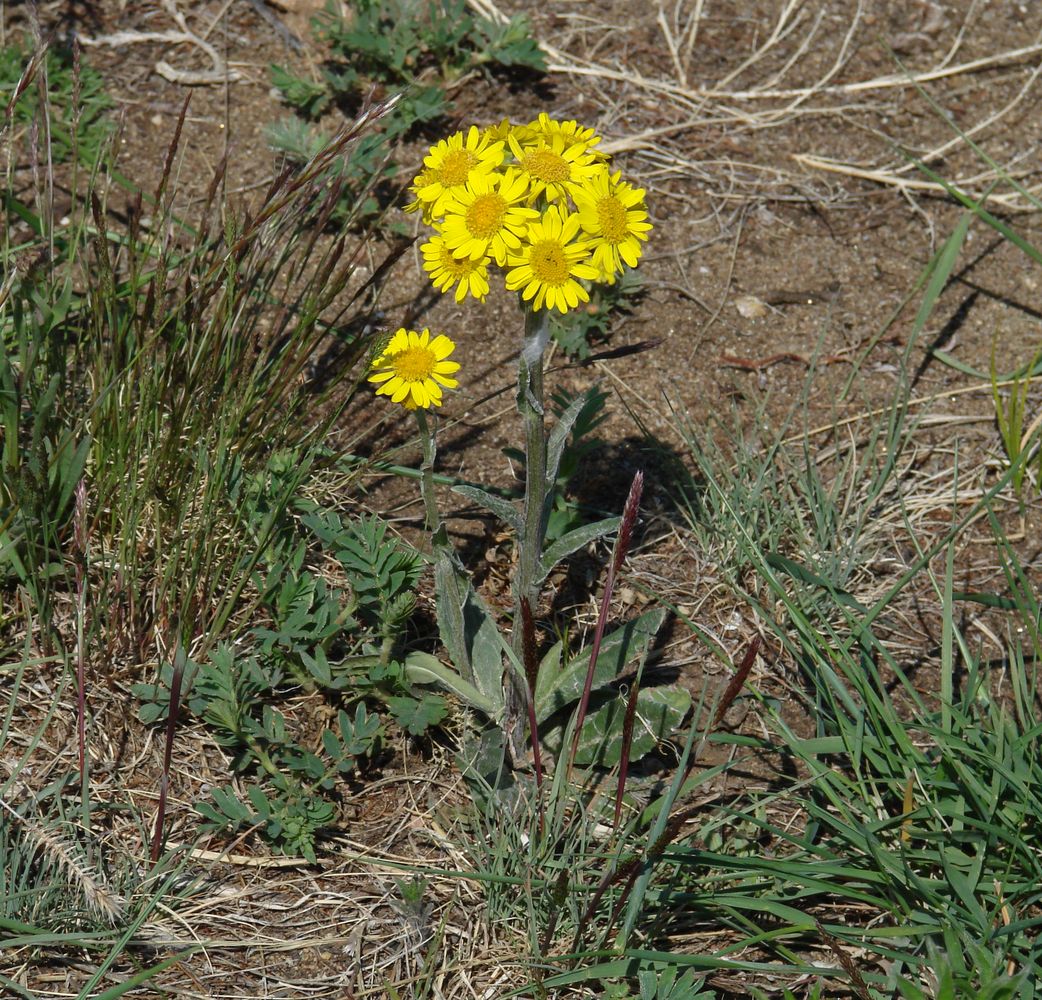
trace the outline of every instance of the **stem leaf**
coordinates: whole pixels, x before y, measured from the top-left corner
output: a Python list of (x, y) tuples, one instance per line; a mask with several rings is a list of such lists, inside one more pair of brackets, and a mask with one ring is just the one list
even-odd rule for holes
[(590, 400), (600, 390), (595, 383), (584, 393), (576, 397), (560, 415), (549, 435), (547, 444), (546, 487), (548, 496), (552, 497), (564, 451), (571, 431), (580, 413)]
[(621, 523), (621, 517), (614, 516), (588, 524), (583, 525), (568, 532), (548, 547), (543, 554), (541, 562), (539, 582), (543, 582), (558, 563), (591, 542), (617, 530)]
[(406, 675), (411, 682), (419, 684), (437, 684), (456, 695), (470, 706), (477, 709), (490, 718), (496, 718), (496, 705), (482, 694), (475, 686), (463, 679), (457, 671), (443, 664), (432, 655), (419, 651), (412, 651), (405, 659), (404, 663)]
[(480, 488), (469, 485), (459, 485), (452, 488), (452, 492), (467, 498), (498, 517), (519, 537), (522, 532), (522, 521), (520, 513), (512, 502), (502, 497), (496, 496)]

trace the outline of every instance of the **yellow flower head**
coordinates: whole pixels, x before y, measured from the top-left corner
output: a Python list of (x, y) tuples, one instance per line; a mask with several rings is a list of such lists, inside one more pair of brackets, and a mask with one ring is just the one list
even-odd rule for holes
[(508, 142), (522, 175), (528, 179), (530, 203), (544, 193), (548, 201), (562, 200), (574, 184), (581, 183), (604, 168), (584, 142), (571, 140), (561, 133), (535, 137), (532, 141), (523, 144), (515, 134), (511, 133)]
[(434, 145), (424, 160), (424, 170), (414, 179), (414, 189), (419, 203), (430, 211), (433, 217), (441, 216), (446, 202), (464, 189), (468, 181), (476, 175), (486, 175), (496, 170), (504, 160), (504, 142), (494, 140), (472, 125), (467, 133), (458, 132)]
[(610, 157), (596, 149), (602, 138), (593, 129), (573, 120), (557, 120), (544, 113), (523, 125), (504, 120), (480, 130), (473, 126), (433, 145), (410, 189), (414, 199), (407, 210), (422, 210), (424, 220), (436, 234), (422, 246), (423, 266), (435, 287), (460, 302), (469, 295), (483, 301), (490, 290), (489, 273), (493, 265), (505, 269), (507, 289), (519, 292), (529, 308), (567, 310), (590, 300), (585, 281), (614, 282), (623, 269), (636, 266), (652, 228), (644, 202), (644, 191), (621, 181), (621, 173), (609, 170)]
[(601, 273), (599, 279), (614, 283), (615, 275), (623, 270), (623, 263), (630, 267), (635, 267), (642, 251), (641, 242), (647, 240), (647, 234), (654, 227), (647, 221), (647, 214), (644, 204), (644, 192), (620, 180), (621, 171), (612, 175), (604, 167), (601, 172), (570, 190), (578, 212), (578, 218), (584, 233), (593, 238), (592, 261)]
[[(600, 160), (608, 158), (603, 154), (598, 153), (592, 149), (602, 140), (592, 127), (584, 127), (574, 120), (561, 121), (553, 119), (543, 111), (538, 118), (527, 126), (527, 141), (539, 138), (550, 139), (554, 136), (561, 136), (569, 147), (581, 143)], [(525, 138), (518, 134), (519, 142), (523, 145), (527, 142)]]
[(389, 396), (392, 402), (403, 404), (407, 409), (438, 407), (442, 401), (442, 387), (452, 389), (458, 386), (457, 380), (449, 377), (460, 368), (458, 363), (447, 360), (455, 348), (455, 343), (443, 334), (431, 339), (429, 330), (425, 328), (421, 333), (400, 328), (391, 338), (381, 354), (372, 363), (372, 372), (367, 381), (379, 385), (376, 394)]
[(538, 222), (530, 223), (526, 240), (519, 252), (510, 256), (505, 284), (508, 290), (520, 290), (524, 301), (533, 301), (533, 309), (556, 308), (562, 312), (589, 300), (589, 294), (577, 279), (595, 280), (598, 276), (598, 269), (589, 263), (590, 241), (573, 242), (580, 229), (578, 216), (555, 205), (549, 208)]
[(432, 203), (422, 201), (419, 196), (419, 191), (432, 183), (436, 178), (436, 173), (424, 168), (414, 179), (408, 190), (413, 196), (413, 200), (404, 206), (404, 211), (409, 213), (418, 211), (422, 209), (423, 222), (429, 225), (433, 223)]
[(528, 188), (526, 180), (510, 167), (501, 173), (474, 174), (463, 191), (446, 204), (440, 230), (446, 245), (457, 255), (479, 261), (489, 255), (502, 267), (508, 254), (518, 251), (530, 221), (539, 217), (537, 212), (522, 205)]
[(446, 244), (443, 236), (437, 235), (420, 247), (424, 258), (423, 269), (428, 272), (435, 287), (444, 294), (456, 285), (455, 298), (457, 302), (462, 301), (468, 293), (482, 302), (489, 291), (488, 270), (488, 257), (477, 259), (456, 256)]
[(529, 130), (527, 126), (512, 124), (508, 118), (504, 118), (499, 123), (485, 127), (484, 134), (491, 142), (501, 142), (505, 145), (509, 136), (513, 133), (523, 142), (530, 138)]

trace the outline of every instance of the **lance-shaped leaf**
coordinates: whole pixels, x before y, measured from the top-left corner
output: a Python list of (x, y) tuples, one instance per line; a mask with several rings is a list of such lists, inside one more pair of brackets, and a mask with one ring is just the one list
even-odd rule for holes
[[(642, 689), (638, 694), (629, 757), (630, 762), (638, 760), (664, 741), (680, 725), (691, 706), (691, 696), (686, 690), (673, 686)], [(575, 762), (580, 767), (594, 766), (610, 768), (620, 764), (623, 722), (626, 710), (626, 698), (620, 693), (587, 716), (579, 739)], [(555, 738), (560, 739), (560, 729), (547, 736), (547, 744), (553, 749)]]
[(470, 500), (500, 518), (516, 535), (520, 536), (522, 532), (522, 523), (520, 515), (514, 503), (507, 499), (493, 494), (474, 486), (463, 484), (451, 488), (453, 492)]
[(471, 585), (463, 609), (465, 638), (473, 671), (474, 682), (483, 695), (496, 709), (493, 719), (502, 722), (504, 709), (503, 678), (505, 659), (509, 651), (495, 618)]
[[(579, 415), (592, 393), (598, 389), (594, 385), (590, 390), (574, 399), (560, 415), (547, 439), (546, 478), (547, 503), (552, 505), (552, 499), (561, 461), (568, 439), (569, 434)], [(548, 508), (546, 517), (550, 513)]]
[(539, 582), (543, 582), (557, 564), (592, 541), (609, 534), (618, 529), (622, 518), (615, 516), (575, 528), (568, 532), (547, 548), (542, 555)]
[[(580, 700), (589, 664), (590, 648), (586, 649), (562, 668), (563, 654), (562, 643), (557, 643), (544, 657), (540, 667), (535, 700), (537, 720), (541, 723), (558, 711)], [(603, 687), (622, 673), (628, 662), (635, 657), (645, 655), (665, 618), (666, 610), (657, 608), (648, 611), (621, 626), (603, 639), (592, 684), (593, 690)]]
[(432, 655), (418, 651), (413, 651), (406, 656), (404, 663), (406, 676), (412, 683), (423, 684), (436, 684), (455, 694), (461, 701), (481, 712), (491, 719), (497, 717), (497, 706), (472, 684), (465, 680), (452, 668), (443, 664)]
[(465, 637), (463, 610), (471, 585), (455, 555), (445, 547), (439, 545), (436, 550), (435, 577), (436, 610), (440, 637), (456, 670), (468, 682), (473, 680), (473, 670)]

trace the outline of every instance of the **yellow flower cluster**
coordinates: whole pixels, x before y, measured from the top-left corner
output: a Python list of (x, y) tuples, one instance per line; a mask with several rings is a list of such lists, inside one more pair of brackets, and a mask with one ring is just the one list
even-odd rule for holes
[(489, 291), (489, 268), (492, 263), (505, 270), (506, 289), (515, 290), (536, 310), (557, 308), (562, 313), (590, 299), (583, 281), (613, 282), (624, 266), (635, 267), (650, 229), (642, 191), (621, 180), (621, 172), (611, 172), (608, 157), (596, 150), (601, 137), (574, 121), (557, 121), (544, 114), (525, 126), (506, 121), (481, 131), (475, 125), (438, 142), (431, 149), (411, 188), (415, 200), (406, 209), (421, 212), (436, 234), (421, 247), (425, 268), (436, 288), (445, 293), (454, 288), (457, 302), (468, 294), (482, 301)]

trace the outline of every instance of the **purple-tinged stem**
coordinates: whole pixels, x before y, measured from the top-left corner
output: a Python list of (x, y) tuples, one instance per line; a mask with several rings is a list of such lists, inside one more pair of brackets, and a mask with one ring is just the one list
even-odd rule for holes
[(569, 779), (578, 749), (579, 739), (588, 709), (593, 679), (607, 621), (616, 577), (623, 564), (631, 543), (644, 481), (643, 472), (638, 470), (632, 482), (623, 513), (618, 534), (606, 578), (592, 645), (589, 665), (577, 714), (567, 771)]
[(623, 724), (621, 753), (614, 810), (613, 829), (617, 830), (620, 822), (622, 803), (628, 772), (629, 758), (632, 741), (634, 721), (640, 685), (640, 673), (634, 679), (630, 692)]
[[(607, 940), (635, 883), (643, 861), (657, 859), (677, 836), (685, 823), (696, 814), (701, 806), (693, 805), (680, 810), (670, 817), (662, 833), (644, 854), (634, 852), (616, 868), (608, 868), (597, 886), (578, 925), (571, 949), (574, 953), (578, 950), (583, 928), (590, 920), (606, 890), (613, 884), (625, 883), (613, 908), (603, 940)], [(756, 636), (749, 644), (741, 662), (720, 700), (716, 710), (696, 749), (691, 753), (684, 776), (679, 786), (683, 786), (700, 756), (701, 750), (741, 690), (750, 673), (761, 644), (760, 636)]]
[(184, 665), (184, 658), (180, 651), (174, 656), (174, 661), (166, 725), (163, 764), (160, 782), (157, 813), (152, 842), (150, 858), (153, 864), (158, 863), (164, 844), (166, 802), (169, 783), (172, 750), (179, 711)]

